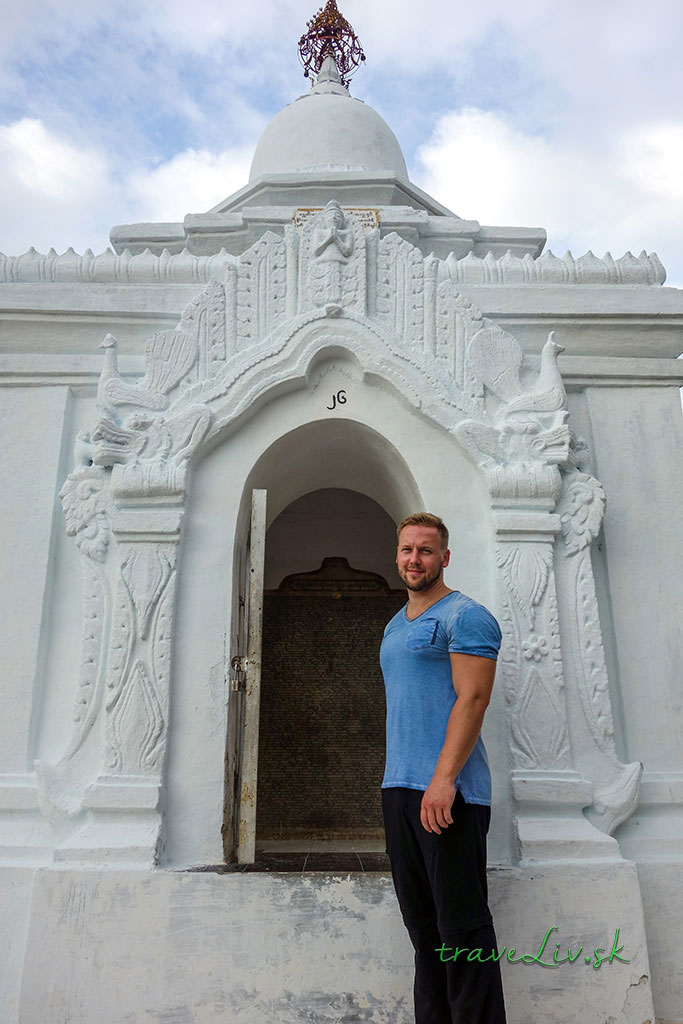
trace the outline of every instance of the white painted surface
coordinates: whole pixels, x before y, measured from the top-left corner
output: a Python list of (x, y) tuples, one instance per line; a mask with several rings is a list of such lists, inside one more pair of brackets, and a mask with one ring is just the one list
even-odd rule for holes
[[(148, 1024), (172, 1021), (184, 1024), (213, 1024), (218, 1018), (234, 1024), (297, 1024), (301, 1021), (376, 1024), (411, 1024), (412, 951), (400, 919), (390, 875), (258, 874), (69, 872), (43, 871), (36, 876), (19, 1024), (42, 1024), (47, 1006), (53, 1019), (90, 1024)], [(491, 872), (491, 899), (498, 939), (510, 1024), (576, 1024), (577, 1020), (633, 1024), (653, 1022), (650, 974), (642, 927), (642, 910), (634, 866), (624, 863), (609, 866), (566, 864), (525, 874), (513, 869)], [(540, 959), (547, 963), (566, 957), (584, 947), (575, 962), (549, 967), (511, 961), (537, 956), (544, 936), (554, 926)], [(631, 963), (609, 962), (618, 927), (619, 955)], [(595, 969), (597, 947), (608, 960)]]
[[(341, 1012), (388, 1024), (407, 1022), (410, 954), (387, 879), (319, 880), (186, 874), (151, 869), (220, 863), (227, 725), (226, 660), (235, 631), (240, 560), (251, 488), (269, 488), (269, 525), (293, 501), (319, 488), (349, 488), (377, 502), (395, 522), (418, 507), (442, 512), (451, 528), (453, 557), (446, 581), (490, 606), (502, 620), (507, 640), (484, 733), (494, 773), (493, 899), (501, 942), (530, 947), (557, 918), (561, 941), (604, 944), (619, 926), (632, 965), (505, 966), (511, 1024), (567, 1024), (590, 1019), (642, 1024), (653, 1018), (639, 884), (623, 853), (638, 859), (658, 1018), (680, 1020), (683, 990), (675, 928), (661, 919), (679, 893), (683, 845), (680, 678), (680, 363), (683, 292), (660, 287), (657, 261), (527, 261), (479, 252), (487, 229), (400, 206), (377, 239), (349, 216), (321, 250), (324, 215), (281, 240), (290, 213), (252, 208), (237, 217), (252, 251), (213, 263), (153, 256), (53, 264), (34, 256), (12, 265), (0, 290), (3, 384), (10, 414), (3, 422), (3, 525), (6, 529), (9, 653), (3, 664), (2, 697), (9, 711), (2, 798), (3, 862), (48, 865), (52, 859), (100, 866), (92, 874), (47, 870), (37, 876), (23, 980), (22, 1024), (43, 1024), (45, 1014), (82, 1024), (159, 1021), (200, 1024), (228, 1011), (236, 1022), (299, 1019), (302, 1006), (332, 1021), (334, 998), (352, 992)], [(377, 114), (330, 83), (289, 106), (265, 131), (252, 174), (301, 174), (302, 197), (320, 172), (343, 186), (344, 167), (369, 165), (368, 182), (407, 178), (399, 146)], [(16, 1022), (18, 969), (29, 912), (27, 875), (4, 874), (7, 1023)], [(424, 258), (435, 221), (444, 221), (444, 238), (478, 253), (469, 260)], [(70, 468), (71, 538), (54, 538), (55, 495)], [(120, 367), (110, 346), (94, 402), (100, 340), (109, 329), (120, 335)], [(573, 463), (568, 427), (586, 434), (595, 465)], [(60, 470), (61, 449), (98, 424), (97, 452), (83, 440)], [(360, 205), (364, 187), (353, 171), (344, 203)], [(539, 236), (509, 229), (521, 255)], [(121, 873), (117, 861), (148, 864), (148, 871)], [(349, 395), (342, 412), (328, 405), (341, 388)], [(102, 528), (102, 559), (87, 549)], [(634, 768), (645, 766), (639, 806)], [(549, 330), (566, 349), (557, 364)], [(608, 514), (600, 534), (603, 486)], [(567, 399), (565, 384), (587, 391)], [(75, 719), (83, 702), (93, 715)]]
[(3, 442), (0, 446), (0, 520), (2, 524), (2, 545), (0, 549), (0, 578), (3, 587), (2, 612), (0, 616), (0, 661), (4, 678), (0, 750), (0, 774), (32, 771), (33, 745), (35, 741), (35, 719), (41, 705), (46, 633), (51, 607), (51, 577), (53, 561), (53, 527), (59, 530), (57, 495), (60, 485), (62, 431), (68, 396), (65, 387), (40, 390), (19, 388), (0, 391)]
[(680, 905), (680, 895), (683, 890), (683, 864), (680, 860), (670, 862), (649, 860), (638, 865), (638, 875), (642, 897), (649, 959), (657, 1020), (679, 1024), (683, 1019), (680, 977), (681, 969), (681, 942), (679, 909)]
[(0, 872), (0, 1017), (4, 1024), (14, 1024), (18, 1020), (21, 983), (29, 921), (30, 901), (33, 882), (33, 870), (29, 868), (15, 868), (1, 867)]
[(250, 171), (250, 183), (268, 174), (341, 172), (360, 171), (385, 171), (407, 181), (408, 173), (400, 146), (393, 132), (379, 114), (362, 101), (351, 97), (347, 90), (326, 75), (321, 75), (313, 88), (278, 113), (267, 125), (256, 147)]
[(596, 469), (608, 496), (604, 533), (628, 756), (643, 761), (648, 771), (683, 771), (683, 720), (680, 681), (683, 670), (683, 548), (683, 418), (677, 389), (633, 388), (615, 390), (589, 389), (588, 400), (596, 450)]

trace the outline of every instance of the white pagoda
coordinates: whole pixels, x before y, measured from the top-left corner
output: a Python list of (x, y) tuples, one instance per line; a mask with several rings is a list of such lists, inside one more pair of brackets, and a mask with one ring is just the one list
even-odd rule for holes
[[(330, 0), (303, 37), (313, 86), (273, 118), (257, 144), (248, 185), (210, 211), (170, 223), (115, 226), (106, 253), (0, 256), (0, 382), (2, 386), (2, 740), (0, 744), (1, 1018), (4, 1024), (216, 1024), (410, 1024), (411, 948), (402, 928), (373, 802), (381, 779), (383, 702), (375, 661), (381, 627), (400, 601), (393, 562), (394, 524), (420, 508), (442, 514), (453, 535), (446, 581), (494, 609), (505, 636), (485, 732), (495, 792), (489, 853), (491, 893), (511, 1024), (672, 1024), (683, 1020), (683, 981), (675, 912), (683, 890), (682, 535), (681, 413), (683, 292), (666, 287), (657, 255), (556, 257), (539, 228), (485, 226), (452, 213), (410, 181), (399, 142), (379, 114), (347, 90), (358, 42)], [(546, 935), (544, 959), (560, 965), (549, 970), (532, 961)]]

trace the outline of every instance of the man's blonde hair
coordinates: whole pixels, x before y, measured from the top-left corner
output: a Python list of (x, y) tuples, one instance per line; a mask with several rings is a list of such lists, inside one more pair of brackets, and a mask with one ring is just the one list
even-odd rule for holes
[(442, 519), (438, 516), (425, 512), (408, 515), (397, 527), (397, 537), (400, 538), (400, 534), (403, 528), (409, 526), (425, 526), (438, 529), (440, 536), (441, 548), (444, 552), (448, 547), (449, 539), (449, 533), (447, 528)]

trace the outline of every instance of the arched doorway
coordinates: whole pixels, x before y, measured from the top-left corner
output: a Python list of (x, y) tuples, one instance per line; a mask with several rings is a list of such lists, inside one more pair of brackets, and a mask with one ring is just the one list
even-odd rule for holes
[[(349, 385), (348, 364), (338, 352), (333, 366), (325, 367), (324, 385), (308, 384), (281, 389), (235, 428), (218, 434), (192, 473), (192, 501), (185, 522), (175, 641), (176, 656), (169, 736), (164, 863), (186, 865), (249, 860), (238, 853), (241, 836), (241, 707), (248, 702), (243, 673), (233, 691), (232, 658), (247, 653), (243, 627), (249, 594), (249, 529), (254, 491), (267, 491), (264, 532), (291, 503), (311, 492), (326, 488), (351, 490), (375, 500), (395, 524), (413, 511), (424, 508), (449, 516), (452, 554), (449, 583), (492, 607), (495, 573), (489, 500), (481, 476), (445, 429), (401, 398), (391, 387), (377, 386), (379, 376), (355, 381), (346, 404), (327, 413), (328, 393)], [(506, 748), (504, 708), (490, 716), (494, 770), (499, 767), (498, 792), (505, 793)], [(244, 792), (256, 811), (257, 776), (254, 772)], [(505, 832), (506, 800), (498, 817)]]
[(384, 691), (377, 655), (385, 624), (406, 600), (394, 565), (395, 523), (378, 503), (358, 491), (328, 487), (303, 495), (280, 513), (270, 526), (266, 542), (256, 838), (256, 851), (303, 849), (384, 848), (379, 791), (384, 761)]
[[(249, 561), (256, 545), (248, 530), (251, 494), (267, 497), (267, 526), (273, 528), (267, 546), (267, 586), (278, 588), (284, 577), (319, 570), (325, 557), (345, 557), (357, 583), (364, 572), (380, 578), (384, 607), (367, 628), (365, 642), (370, 645), (356, 663), (370, 663), (378, 673), (377, 654), (383, 627), (397, 608), (396, 595), (391, 593), (398, 578), (385, 579), (394, 573), (395, 523), (423, 504), (412, 475), (400, 453), (382, 435), (357, 421), (342, 419), (305, 424), (277, 439), (260, 457), (247, 477), (237, 524), (233, 579), (235, 587), (230, 654), (244, 654), (246, 636), (253, 637), (251, 626), (264, 598), (253, 592), (254, 568)], [(281, 727), (266, 721), (261, 735), (261, 665), (263, 649), (259, 636), (258, 652), (252, 645), (250, 657), (241, 660), (247, 674), (231, 688), (228, 716), (228, 745), (226, 761), (226, 802), (223, 832), (226, 859), (250, 863), (255, 855), (259, 773), (262, 769), (258, 752), (272, 749), (269, 739), (282, 733)], [(271, 842), (296, 841), (295, 827), (310, 841), (314, 833), (323, 842), (357, 833), (358, 823), (346, 814), (343, 820), (293, 823), (291, 804), (286, 814), (271, 818), (265, 830)], [(383, 691), (377, 674), (371, 742), (379, 763), (383, 761)], [(378, 796), (375, 792), (375, 809), (365, 823), (366, 837), (379, 846)], [(297, 637), (315, 636), (314, 618), (320, 606), (296, 627)], [(265, 780), (281, 794), (285, 785), (291, 790), (293, 781), (266, 775)], [(299, 540), (291, 542), (291, 527), (297, 515), (302, 516), (295, 533)], [(375, 768), (370, 777), (378, 788), (382, 773)], [(300, 498), (304, 503), (292, 512), (285, 511)], [(377, 539), (381, 535), (383, 552), (380, 556)], [(296, 724), (299, 733), (303, 724), (300, 716)], [(301, 772), (295, 789), (301, 790)], [(281, 512), (286, 515), (275, 525)], [(353, 773), (360, 771), (354, 762)]]

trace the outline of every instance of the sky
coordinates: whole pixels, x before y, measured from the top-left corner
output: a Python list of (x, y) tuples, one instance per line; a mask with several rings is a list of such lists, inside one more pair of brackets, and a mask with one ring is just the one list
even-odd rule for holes
[[(553, 253), (656, 252), (667, 270), (667, 284), (683, 288), (683, 4), (676, 0), (571, 0), (562, 4), (539, 0), (461, 2), (457, 0), (337, 0), (359, 37), (368, 60), (351, 82), (351, 93), (372, 105), (392, 127), (404, 151), (411, 180), (458, 215), (484, 224), (544, 227)], [(204, 212), (247, 183), (252, 152), (264, 127), (279, 110), (309, 88), (298, 60), (297, 41), (322, 0), (110, 0), (104, 5), (81, 0), (0, 0), (0, 252), (17, 256), (28, 248), (102, 252), (112, 225), (145, 221), (181, 221), (186, 213)]]

